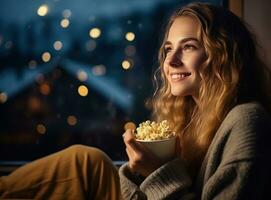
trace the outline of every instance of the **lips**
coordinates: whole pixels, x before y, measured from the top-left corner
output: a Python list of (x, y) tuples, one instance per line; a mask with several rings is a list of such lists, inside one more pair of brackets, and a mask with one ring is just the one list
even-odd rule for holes
[(170, 77), (172, 81), (176, 81), (183, 80), (192, 74), (188, 72), (182, 72), (180, 73), (170, 73)]

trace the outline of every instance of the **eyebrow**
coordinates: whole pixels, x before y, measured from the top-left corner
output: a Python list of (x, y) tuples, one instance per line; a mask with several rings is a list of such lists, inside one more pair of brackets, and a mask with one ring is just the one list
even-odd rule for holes
[[(180, 44), (181, 43), (182, 44), (188, 41), (192, 41), (190, 40), (194, 41), (199, 42), (197, 38), (191, 37), (187, 37), (189, 38), (185, 38), (178, 42)], [(170, 41), (166, 41), (164, 45), (164, 46), (172, 44)]]

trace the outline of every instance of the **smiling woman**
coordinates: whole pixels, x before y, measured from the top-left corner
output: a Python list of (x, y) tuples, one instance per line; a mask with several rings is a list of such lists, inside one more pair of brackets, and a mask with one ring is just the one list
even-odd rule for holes
[(200, 26), (197, 20), (191, 17), (185, 16), (176, 19), (171, 26), (168, 33), (167, 40), (164, 45), (165, 53), (165, 58), (164, 62), (163, 67), (164, 72), (170, 86), (171, 92), (174, 96), (185, 96), (190, 95), (196, 100), (198, 96), (200, 81), (200, 77), (198, 71), (200, 66), (203, 62), (206, 57), (205, 54), (205, 50), (202, 44), (200, 33)]
[[(106, 154), (96, 148), (79, 145), (74, 145), (54, 154), (39, 159), (20, 168), (8, 176), (0, 178), (0, 198), (55, 199), (125, 199), (130, 200), (191, 199), (218, 200), (237, 199), (270, 199), (271, 157), (270, 135), (271, 129), (271, 92), (269, 88), (271, 84), (271, 71), (260, 58), (256, 50), (256, 44), (252, 35), (241, 20), (227, 9), (204, 3), (192, 3), (177, 9), (169, 19), (159, 53), (159, 66), (156, 75), (158, 87), (151, 102), (154, 125), (167, 121), (166, 127), (170, 127), (170, 132), (174, 132), (174, 141), (169, 148), (175, 150), (172, 155), (165, 157), (160, 157), (167, 149), (159, 149), (162, 154), (156, 154), (139, 140), (137, 140), (133, 130), (135, 126), (131, 122), (122, 136), (125, 146), (125, 150), (129, 160), (119, 168), (118, 174), (113, 163)], [(101, 111), (94, 113), (95, 117)], [(151, 127), (145, 127), (149, 132)], [(79, 119), (73, 125), (78, 124)]]

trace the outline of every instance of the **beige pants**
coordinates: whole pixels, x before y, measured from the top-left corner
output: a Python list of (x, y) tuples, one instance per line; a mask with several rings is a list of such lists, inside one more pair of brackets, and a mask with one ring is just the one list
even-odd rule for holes
[(74, 145), (66, 149), (35, 161), (19, 168), (9, 175), (0, 178), (0, 199), (33, 199), (56, 200), (78, 200), (82, 199), (101, 200), (119, 200), (121, 199), (119, 178), (117, 170), (107, 155), (98, 149), (81, 145)]

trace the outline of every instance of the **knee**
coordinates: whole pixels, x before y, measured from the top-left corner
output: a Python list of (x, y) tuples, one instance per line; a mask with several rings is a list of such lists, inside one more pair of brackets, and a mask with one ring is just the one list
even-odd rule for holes
[(96, 163), (99, 162), (112, 162), (110, 158), (101, 150), (97, 148), (83, 145), (78, 144), (70, 146), (67, 150), (68, 150), (70, 155), (75, 155), (81, 157), (87, 158)]

